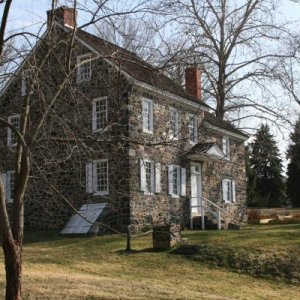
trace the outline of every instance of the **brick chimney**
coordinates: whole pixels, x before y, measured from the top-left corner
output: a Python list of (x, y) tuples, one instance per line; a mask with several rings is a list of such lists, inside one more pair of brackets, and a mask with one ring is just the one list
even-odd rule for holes
[(202, 100), (201, 87), (201, 71), (195, 67), (190, 67), (185, 70), (185, 74), (186, 90), (189, 94), (195, 97), (200, 101)]
[(66, 27), (72, 28), (76, 27), (77, 12), (73, 9), (75, 8), (70, 8), (66, 6), (62, 6), (57, 8), (56, 9), (47, 11), (47, 23), (49, 27), (53, 17), (53, 22), (55, 21)]

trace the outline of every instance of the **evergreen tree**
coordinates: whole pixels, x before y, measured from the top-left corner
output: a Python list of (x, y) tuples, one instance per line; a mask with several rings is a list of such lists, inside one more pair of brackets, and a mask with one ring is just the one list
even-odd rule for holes
[(255, 180), (256, 200), (255, 202), (257, 206), (266, 207), (279, 207), (285, 205), (285, 186), (283, 181), (281, 160), (279, 157), (279, 151), (275, 141), (270, 132), (268, 125), (261, 125), (255, 136), (255, 140), (250, 145), (250, 167), (255, 174)]
[(291, 135), (291, 143), (288, 149), (287, 156), (290, 160), (287, 173), (288, 177), (287, 182), (287, 192), (288, 198), (293, 206), (294, 207), (300, 207), (300, 116), (294, 131)]
[(250, 158), (249, 147), (246, 146), (245, 151), (245, 164), (246, 168), (247, 184), (246, 188), (247, 204), (248, 207), (255, 207), (260, 206), (259, 203), (258, 198), (259, 198), (256, 191), (256, 175), (254, 171), (250, 166), (250, 162), (249, 160)]

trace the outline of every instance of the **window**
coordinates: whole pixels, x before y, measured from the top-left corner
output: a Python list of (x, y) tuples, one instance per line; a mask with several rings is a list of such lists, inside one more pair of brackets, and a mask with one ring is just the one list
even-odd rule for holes
[(94, 195), (105, 195), (109, 194), (109, 190), (108, 169), (108, 160), (104, 159), (102, 160), (96, 160), (92, 162), (87, 163), (86, 168), (86, 179), (87, 193), (90, 193)]
[[(8, 128), (7, 131), (7, 142), (8, 146), (12, 146), (16, 145), (18, 140), (17, 137), (16, 133), (10, 128)], [(13, 115), (8, 117), (8, 123), (9, 123), (13, 126), (18, 130), (20, 129), (20, 115)]]
[(141, 159), (140, 164), (141, 186), (141, 191), (142, 191), (146, 194), (160, 193), (161, 191), (161, 164), (159, 163), (155, 163), (152, 161), (145, 159)]
[(143, 132), (152, 133), (153, 133), (153, 101), (149, 99), (143, 99), (142, 106), (142, 110), (143, 128)]
[(85, 82), (90, 80), (91, 76), (91, 54), (84, 54), (86, 55), (81, 55), (77, 57), (77, 66), (78, 64), (77, 73), (77, 83)]
[(107, 97), (103, 97), (101, 98), (95, 99), (93, 100), (92, 119), (92, 130), (95, 132), (103, 130), (107, 125), (108, 116), (107, 105)]
[(222, 140), (222, 148), (224, 156), (225, 159), (229, 160), (230, 158), (230, 142), (229, 137), (223, 137)]
[(173, 169), (173, 174), (172, 178), (173, 184), (173, 194), (175, 195), (179, 195), (180, 185), (180, 168), (178, 166), (174, 166)]
[(21, 96), (25, 96), (27, 95), (30, 82), (29, 83), (30, 77), (31, 75), (32, 77), (32, 73), (31, 70), (25, 70), (22, 72), (21, 85)]
[(146, 187), (145, 191), (150, 192), (150, 193), (154, 192), (154, 163), (147, 161), (144, 162), (145, 174), (145, 179)]
[(15, 180), (14, 171), (9, 171), (7, 172), (2, 174), (2, 180), (4, 187), (6, 200), (8, 203), (12, 203), (13, 201), (14, 196)]
[(170, 108), (170, 137), (174, 139), (178, 139), (179, 127), (179, 115), (178, 110), (174, 109), (175, 108)]
[(177, 165), (169, 165), (168, 170), (169, 190), (169, 194), (173, 197), (185, 196), (186, 194), (186, 169), (181, 167)]
[(196, 144), (198, 141), (198, 132), (196, 116), (193, 114), (189, 114), (189, 127), (188, 125), (189, 131), (189, 140), (192, 144)]
[(235, 182), (231, 180), (227, 179), (223, 179), (222, 181), (222, 185), (223, 201), (226, 203), (231, 203), (236, 201), (236, 197)]

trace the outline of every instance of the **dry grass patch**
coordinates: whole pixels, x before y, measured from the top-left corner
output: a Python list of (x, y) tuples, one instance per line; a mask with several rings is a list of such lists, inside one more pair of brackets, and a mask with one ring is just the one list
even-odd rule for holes
[[(180, 256), (173, 255), (168, 252), (153, 252), (147, 249), (151, 248), (151, 237), (144, 237), (133, 242), (133, 249), (138, 250), (129, 255), (124, 253), (125, 241), (120, 237), (112, 235), (103, 237), (83, 238), (62, 238), (53, 233), (46, 232), (30, 234), (24, 248), (24, 289), (25, 299), (84, 299), (88, 300), (105, 299), (216, 299), (300, 299), (300, 287), (249, 277), (214, 267), (208, 267), (199, 262), (192, 261)], [(4, 271), (2, 266), (0, 270), (0, 298), (3, 294), (4, 284), (3, 278)], [(199, 240), (199, 237), (193, 236), (194, 240)], [(192, 234), (200, 235), (200, 232)]]

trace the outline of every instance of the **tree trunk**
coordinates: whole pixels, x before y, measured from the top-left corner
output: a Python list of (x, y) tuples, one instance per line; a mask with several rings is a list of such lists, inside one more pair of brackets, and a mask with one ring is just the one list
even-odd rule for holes
[(3, 240), (3, 249), (5, 258), (6, 280), (6, 293), (5, 300), (22, 300), (22, 251), (21, 247), (17, 245), (15, 241), (8, 239), (4, 237)]

